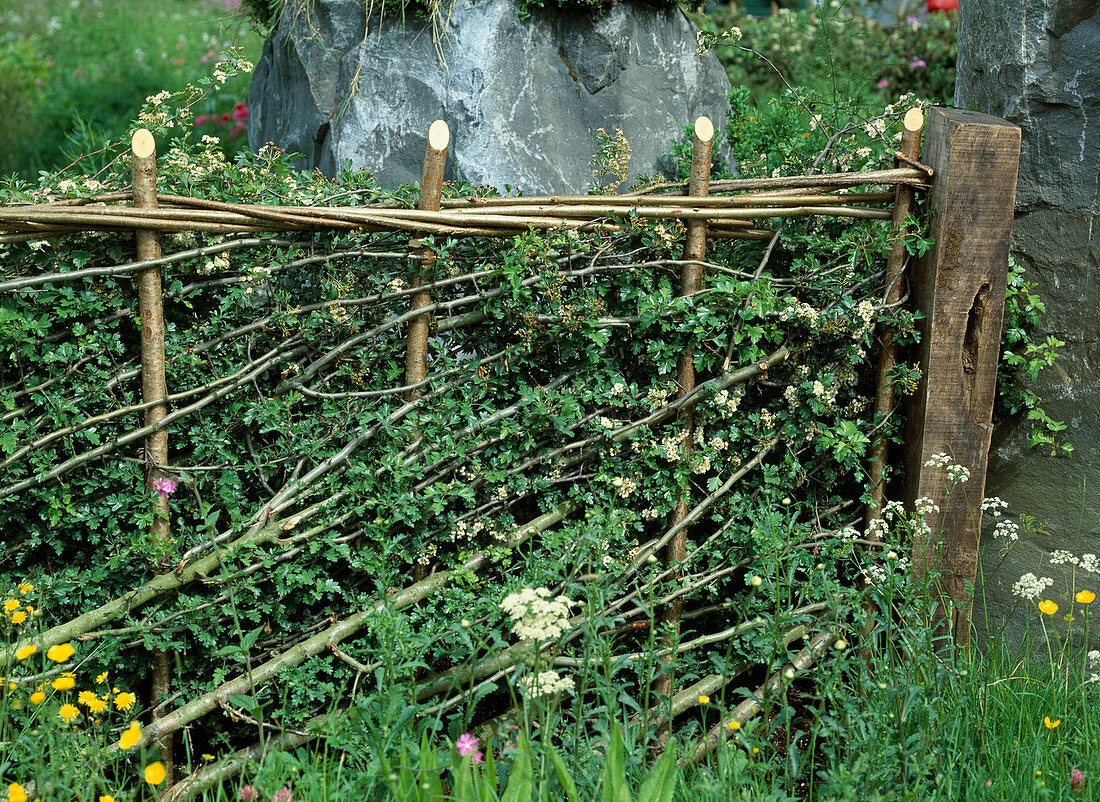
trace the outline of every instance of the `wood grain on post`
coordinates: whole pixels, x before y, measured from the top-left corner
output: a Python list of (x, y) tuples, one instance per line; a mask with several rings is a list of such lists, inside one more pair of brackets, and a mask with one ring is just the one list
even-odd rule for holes
[[(163, 308), (161, 267), (156, 266), (139, 270), (136, 275), (139, 317), (141, 322), (141, 350), (142, 402), (150, 405), (145, 411), (145, 426), (159, 424), (167, 415), (165, 365), (165, 330)], [(145, 444), (145, 491), (154, 499), (155, 513), (149, 532), (154, 542), (167, 543), (169, 536), (169, 497), (156, 492), (155, 479), (164, 476), (163, 468), (168, 462), (168, 434), (166, 428), (161, 428), (147, 436)], [(132, 137), (132, 165), (133, 203), (135, 208), (152, 209), (157, 208), (156, 175), (156, 143), (148, 129), (140, 129)], [(171, 683), (171, 661), (165, 649), (154, 649), (152, 654), (151, 691), (154, 719), (160, 715), (159, 700), (167, 697)], [(158, 232), (150, 230), (137, 230), (135, 234), (138, 261), (159, 260), (161, 251)], [(161, 760), (165, 767), (168, 786), (172, 785), (174, 769), (172, 737), (168, 735), (159, 743)]]
[[(999, 355), (1021, 137), (1020, 129), (998, 118), (971, 111), (934, 108), (929, 113), (923, 161), (934, 170), (934, 186), (929, 200), (930, 232), (936, 244), (918, 261), (912, 283), (915, 305), (921, 312), (919, 358), (921, 377), (917, 393), (911, 399), (906, 440), (906, 504), (910, 510), (917, 498), (930, 498), (941, 511), (926, 517), (931, 533), (913, 542), (913, 566), (919, 576), (934, 572), (937, 586), (952, 607), (937, 612), (960, 646), (968, 645), (987, 461), (992, 431), (992, 413)], [(949, 487), (943, 467), (927, 467), (928, 458), (940, 452), (970, 471), (969, 481)]]
[[(905, 281), (903, 273), (907, 257), (903, 234), (905, 222), (913, 208), (914, 192), (912, 186), (898, 185), (895, 191), (892, 224), (893, 240), (886, 267), (884, 303), (890, 306), (898, 304), (903, 296)], [(897, 363), (897, 348), (892, 327), (880, 325), (876, 331), (879, 353), (874, 419), (876, 423), (884, 421), (894, 413), (895, 395), (890, 376)], [(870, 530), (870, 523), (880, 518), (885, 501), (888, 448), (888, 438), (883, 432), (872, 446), (870, 465), (870, 500), (864, 517), (869, 540), (881, 540), (879, 533)], [(919, 159), (924, 116), (920, 108), (912, 108), (904, 116), (899, 156), (914, 161)]]
[[(439, 211), (447, 150), (449, 142), (449, 128), (443, 120), (436, 120), (429, 128), (427, 148), (423, 168), (417, 209), (423, 211)], [(430, 313), (426, 312), (411, 319), (407, 330), (405, 385), (417, 385), (425, 379), (430, 323)], [(429, 267), (430, 251), (422, 248), (415, 251), (423, 260), (414, 263), (410, 287), (414, 288), (430, 282)], [(430, 290), (422, 289), (410, 295), (410, 312), (431, 304)], [(406, 392), (407, 401), (415, 400), (421, 393), (420, 388), (412, 388)]]
[[(714, 130), (711, 120), (704, 116), (697, 119), (694, 126), (693, 148), (688, 195), (698, 197), (708, 196), (709, 190)], [(686, 220), (686, 233), (683, 257), (685, 261), (701, 262), (706, 256), (707, 223), (705, 219)], [(689, 345), (677, 360), (677, 399), (695, 389), (694, 352)], [(702, 290), (703, 269), (701, 264), (686, 264), (681, 269), (681, 296), (691, 295)], [(685, 527), (671, 539), (665, 549), (664, 559), (666, 566), (675, 567), (682, 563), (685, 556), (687, 531)], [(675, 639), (678, 635), (683, 609), (682, 597), (678, 596), (661, 612), (661, 621), (672, 628), (671, 638)], [(690, 408), (680, 416), (685, 423), (680, 457), (686, 463), (690, 458), (694, 429), (692, 412)], [(668, 664), (654, 682), (654, 690), (661, 695), (669, 696), (672, 686), (672, 667), (673, 657), (663, 658)], [(689, 501), (681, 494), (669, 520), (669, 528), (679, 525), (687, 515)], [(678, 569), (674, 576), (678, 580), (682, 574)]]

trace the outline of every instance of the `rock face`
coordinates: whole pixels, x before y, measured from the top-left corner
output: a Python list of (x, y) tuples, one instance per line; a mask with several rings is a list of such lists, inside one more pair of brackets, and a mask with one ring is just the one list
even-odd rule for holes
[(597, 148), (595, 131), (622, 129), (633, 150), (628, 175), (661, 172), (671, 178), (676, 164), (659, 156), (697, 115), (706, 114), (721, 128), (728, 108), (729, 81), (714, 55), (698, 56), (695, 29), (677, 9), (617, 5), (599, 18), (578, 10), (538, 9), (527, 19), (519, 19), (509, 0), (457, 0), (444, 34), (433, 41), (431, 26), (413, 19), (371, 19), (368, 32), (362, 0), (291, 0), (274, 35), (267, 41), (250, 88), (249, 142), (254, 149), (270, 141), (285, 150), (304, 154), (299, 166), (332, 174), (347, 161), (373, 172), (384, 186), (419, 180), (428, 128), (435, 119), (445, 119), (452, 131), (447, 176), (504, 188), (506, 184), (530, 194), (580, 193), (593, 181), (589, 160)]
[[(1004, 625), (1015, 600), (1011, 585), (1026, 571), (1056, 580), (1045, 594), (1067, 612), (1072, 606), (1073, 591), (1086, 588), (1100, 594), (1100, 577), (1069, 564), (1050, 565), (1050, 555), (1061, 548), (1077, 555), (1100, 552), (1100, 505), (1096, 504), (1100, 478), (1100, 205), (1100, 10), (1095, 0), (962, 0), (960, 10), (956, 105), (994, 114), (1022, 127), (1022, 147), (1012, 251), (1048, 307), (1035, 339), (1053, 335), (1067, 343), (1062, 356), (1036, 388), (1049, 415), (1068, 424), (1065, 434), (1076, 448), (1071, 458), (1052, 458), (1028, 447), (1029, 421), (1006, 425), (994, 433), (986, 493), (1007, 500), (1011, 511), (1036, 517), (1039, 531), (1023, 538), (1002, 564), (998, 545), (993, 543), (988, 527), (983, 539), (984, 590), (997, 631)], [(1037, 629), (1035, 606), (1027, 604), (1008, 621), (1007, 637), (1022, 643), (1027, 619)], [(974, 608), (979, 640), (985, 627), (980, 594)], [(1061, 613), (1051, 618), (1056, 626), (1066, 626)]]

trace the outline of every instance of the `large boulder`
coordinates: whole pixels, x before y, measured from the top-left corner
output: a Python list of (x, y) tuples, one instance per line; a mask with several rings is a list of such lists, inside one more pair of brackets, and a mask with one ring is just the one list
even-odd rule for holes
[[(960, 5), (956, 105), (996, 115), (1022, 127), (1022, 144), (1012, 250), (1048, 307), (1035, 338), (1052, 335), (1068, 343), (1061, 357), (1036, 388), (1049, 415), (1069, 423), (1065, 436), (1076, 446), (1071, 458), (1051, 458), (1048, 453), (1027, 448), (1031, 421), (1020, 421), (1000, 427), (994, 435), (986, 492), (1008, 501), (1011, 511), (1035, 517), (1038, 527), (1003, 558), (988, 529), (983, 539), (983, 592), (992, 614), (987, 621), (976, 604), (978, 630), (1007, 625), (1010, 642), (1022, 643), (1029, 618), (1034, 632), (1037, 614), (1033, 605), (1022, 605), (1009, 620), (1015, 602), (1011, 587), (1024, 572), (1052, 578), (1056, 583), (1046, 594), (1068, 612), (1075, 590), (1086, 588), (1100, 594), (1100, 577), (1070, 563), (1050, 564), (1054, 551), (1100, 554), (1100, 510), (1095, 494), (1100, 485), (1100, 214), (1100, 9), (1095, 0), (964, 0)], [(1065, 627), (1061, 613), (1052, 622)]]
[(729, 81), (715, 56), (698, 54), (695, 28), (677, 8), (618, 4), (600, 16), (583, 10), (540, 9), (521, 20), (510, 0), (457, 0), (441, 36), (413, 17), (371, 17), (368, 31), (363, 0), (290, 0), (257, 65), (249, 94), (249, 141), (254, 149), (268, 142), (304, 156), (297, 165), (332, 175), (347, 162), (372, 172), (384, 186), (419, 180), (429, 124), (440, 117), (450, 125), (452, 146), (447, 178), (460, 177), (472, 183), (514, 187), (528, 194), (582, 193), (593, 179), (589, 160), (597, 149), (596, 132), (622, 130), (632, 149), (628, 175), (663, 173), (668, 177), (676, 162), (660, 157), (697, 115), (708, 114), (721, 127), (728, 108)]

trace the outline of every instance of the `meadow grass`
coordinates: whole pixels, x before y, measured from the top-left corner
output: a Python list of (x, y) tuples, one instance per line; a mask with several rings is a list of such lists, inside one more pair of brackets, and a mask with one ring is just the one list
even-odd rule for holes
[[(232, 9), (233, 4), (211, 0), (174, 0), (165, 3), (140, 0), (0, 0), (0, 175), (17, 173), (29, 180), (41, 170), (52, 171), (114, 139), (123, 138), (146, 98), (166, 89), (177, 90), (209, 73), (213, 62), (230, 46), (240, 47), (254, 63), (259, 57), (263, 38)], [(230, 153), (246, 143), (239, 104), (247, 101), (248, 76), (243, 75), (228, 82), (194, 110), (197, 119), (208, 118), (196, 131), (221, 137)]]
[[(705, 800), (883, 799), (1007, 800), (1087, 798), (1100, 778), (1100, 721), (1094, 712), (1100, 696), (1100, 653), (1087, 649), (1087, 623), (1096, 597), (1084, 590), (1072, 599), (1024, 600), (1034, 637), (1018, 643), (1000, 639), (964, 653), (936, 632), (933, 593), (903, 570), (904, 557), (888, 557), (886, 579), (845, 600), (853, 636), (852, 644), (838, 643), (818, 664), (763, 699), (762, 712), (731, 733), (717, 750), (694, 762), (683, 761), (687, 747), (752, 692), (735, 682), (713, 697), (700, 696), (693, 711), (678, 726), (662, 761), (656, 761), (654, 730), (641, 716), (647, 691), (629, 682), (596, 621), (584, 629), (593, 668), (576, 672), (577, 692), (521, 700), (508, 718), (487, 717), (470, 702), (447, 711), (409, 704), (403, 665), (387, 665), (366, 678), (351, 708), (320, 726), (312, 740), (294, 749), (272, 751), (223, 783), (212, 783), (196, 796), (203, 799), (336, 800), (367, 798), (414, 800), (582, 799)], [(5, 680), (0, 718), (0, 776), (11, 785), (8, 798), (146, 799), (158, 791), (157, 749), (129, 750), (126, 739), (141, 716), (122, 678), (82, 676), (80, 645), (27, 652)], [(42, 615), (32, 586), (25, 584), (9, 590), (3, 605), (4, 630), (10, 640), (30, 632)], [(205, 753), (185, 736), (176, 748), (183, 770), (217, 772), (229, 750)], [(513, 701), (531, 695), (523, 677), (541, 669), (536, 665), (496, 683)], [(1086, 620), (1086, 637), (1073, 637), (1058, 630), (1068, 615)], [(767, 622), (766, 637), (775, 638), (780, 629)], [(778, 649), (773, 667), (787, 660)]]

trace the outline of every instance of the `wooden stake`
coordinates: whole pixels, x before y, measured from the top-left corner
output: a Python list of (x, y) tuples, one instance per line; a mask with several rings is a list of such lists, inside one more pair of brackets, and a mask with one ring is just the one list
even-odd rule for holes
[[(449, 128), (443, 120), (436, 120), (430, 127), (417, 208), (422, 211), (438, 212), (440, 208), (443, 177), (449, 138)], [(405, 385), (419, 384), (426, 376), (426, 364), (430, 323), (430, 313), (425, 313), (410, 320), (407, 336)], [(417, 287), (430, 281), (430, 259), (418, 259), (412, 263), (414, 268), (410, 286)], [(425, 289), (410, 295), (410, 311), (430, 305), (431, 300), (430, 290)], [(413, 400), (420, 395), (420, 390), (408, 390), (407, 400)], [(420, 248), (417, 252), (420, 256), (431, 257), (430, 251)]]
[[(697, 119), (694, 127), (693, 150), (688, 195), (697, 197), (708, 196), (709, 189), (714, 129), (711, 120), (704, 116)], [(704, 261), (706, 252), (707, 223), (705, 219), (687, 221), (683, 259), (698, 262)], [(694, 352), (690, 345), (679, 357), (677, 369), (678, 399), (695, 389)], [(682, 267), (681, 280), (681, 296), (693, 295), (702, 289), (703, 268), (701, 264), (689, 264)], [(667, 566), (672, 567), (680, 565), (685, 557), (687, 531), (686, 526), (670, 540), (665, 550), (664, 559)], [(668, 641), (674, 641), (678, 636), (683, 609), (682, 597), (678, 597), (661, 612), (661, 620), (669, 627)], [(673, 656), (662, 658), (666, 664), (654, 681), (654, 691), (660, 696), (670, 696), (673, 683)], [(685, 421), (681, 452), (685, 464), (690, 458), (693, 432), (693, 412), (689, 409), (680, 416)], [(669, 529), (684, 521), (688, 511), (688, 500), (682, 492), (669, 520)], [(667, 736), (667, 725), (658, 736), (663, 742)], [(674, 577), (677, 581), (681, 575), (678, 569)]]
[[(889, 305), (897, 304), (903, 296), (904, 284), (903, 272), (907, 256), (902, 233), (907, 218), (913, 207), (914, 189), (907, 185), (898, 185), (895, 194), (892, 222), (894, 237), (886, 268), (885, 285), (887, 289), (884, 302)], [(892, 327), (880, 325), (876, 334), (879, 350), (875, 415), (875, 422), (884, 420), (894, 413), (895, 397), (890, 375), (897, 363), (897, 348)], [(866, 539), (877, 541), (881, 539), (877, 532), (869, 530), (871, 522), (880, 518), (885, 499), (888, 450), (888, 438), (883, 434), (874, 443), (871, 454), (870, 471), (870, 501), (865, 512)], [(912, 108), (904, 116), (899, 156), (913, 161), (919, 158), (924, 115), (920, 108)]]
[[(923, 161), (934, 169), (935, 181), (930, 200), (932, 248), (918, 261), (912, 284), (916, 307), (923, 313), (919, 350), (920, 384), (910, 404), (906, 442), (906, 503), (911, 510), (917, 498), (930, 498), (942, 511), (926, 517), (931, 532), (915, 539), (913, 566), (919, 576), (932, 572), (943, 600), (936, 613), (962, 647), (968, 644), (986, 470), (992, 430), (992, 413), (1000, 344), (1021, 137), (1020, 128), (992, 116), (964, 110), (934, 108), (930, 111)], [(970, 471), (968, 482), (949, 485), (944, 468), (927, 466), (928, 458), (940, 452)]]
[[(417, 208), (422, 211), (438, 212), (440, 208), (443, 179), (449, 138), (449, 128), (443, 120), (436, 120), (429, 128), (428, 138)], [(426, 312), (411, 319), (407, 330), (406, 353), (406, 364), (404, 385), (414, 387), (406, 392), (406, 399), (411, 402), (422, 394), (421, 383), (426, 377), (428, 344), (430, 328), (430, 313)], [(416, 288), (432, 281), (431, 265), (433, 254), (427, 248), (416, 248), (414, 253), (421, 258), (412, 262), (412, 276), (409, 286)], [(431, 305), (430, 289), (421, 289), (410, 295), (410, 312)], [(428, 566), (415, 562), (412, 577), (414, 582), (427, 578)]]
[[(136, 274), (139, 316), (141, 321), (142, 402), (149, 405), (145, 413), (145, 426), (158, 425), (167, 415), (165, 365), (165, 331), (163, 310), (161, 268), (157, 266), (140, 270)], [(154, 498), (155, 514), (149, 531), (154, 543), (167, 545), (169, 538), (169, 494), (157, 492), (156, 479), (165, 479), (163, 468), (168, 462), (168, 437), (166, 428), (161, 428), (147, 436), (145, 444), (145, 491)], [(140, 129), (132, 137), (132, 167), (133, 203), (136, 208), (153, 209), (157, 208), (156, 175), (156, 143), (148, 129)], [(159, 700), (168, 696), (171, 683), (171, 660), (163, 649), (154, 649), (151, 688), (154, 718), (160, 717)], [(158, 232), (150, 230), (137, 230), (135, 234), (138, 261), (159, 260), (161, 251)], [(160, 741), (161, 762), (165, 765), (168, 786), (172, 785), (173, 761), (172, 737), (168, 735)]]

